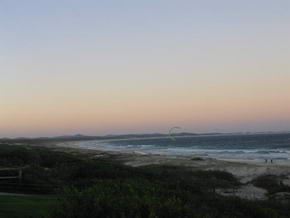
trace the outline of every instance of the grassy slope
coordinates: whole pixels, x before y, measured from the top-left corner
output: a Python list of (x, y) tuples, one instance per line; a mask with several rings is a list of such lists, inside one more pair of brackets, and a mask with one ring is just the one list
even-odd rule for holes
[(28, 217), (39, 218), (43, 216), (47, 215), (50, 209), (55, 206), (56, 199), (55, 197), (47, 196), (16, 196), (0, 195), (0, 218), (21, 218)]

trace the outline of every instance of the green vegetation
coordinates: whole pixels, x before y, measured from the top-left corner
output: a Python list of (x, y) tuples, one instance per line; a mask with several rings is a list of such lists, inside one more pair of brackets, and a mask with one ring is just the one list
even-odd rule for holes
[[(21, 183), (14, 181), (0, 181), (0, 191), (15, 191), (23, 193), (37, 193), (42, 195), (38, 197), (32, 196), (1, 196), (0, 217), (30, 217), (41, 218), (39, 211), (43, 212), (43, 216), (47, 218), (92, 218), (96, 217), (109, 218), (172, 218), (182, 217), (211, 218), (215, 217), (219, 218), (261, 218), (290, 217), (290, 203), (280, 203), (276, 201), (258, 201), (254, 202), (232, 197), (221, 197), (214, 191), (218, 188), (236, 188), (240, 185), (237, 179), (231, 174), (219, 171), (197, 171), (184, 167), (155, 165), (135, 168), (123, 165), (112, 158), (94, 159), (93, 155), (85, 154), (66, 153), (42, 147), (28, 146), (0, 145), (0, 166), (18, 167), (27, 166), (23, 171), (23, 179)], [(15, 212), (8, 216), (8, 212), (13, 207)], [(49, 194), (58, 195), (58, 201), (53, 200), (55, 197)]]
[(271, 175), (262, 175), (255, 179), (253, 182), (255, 186), (263, 188), (267, 190), (270, 195), (273, 194), (280, 192), (290, 192), (290, 187), (283, 184), (281, 179), (279, 176)]
[(44, 217), (48, 215), (50, 211), (50, 209), (56, 206), (56, 199), (55, 197), (47, 196), (18, 196), (0, 195), (0, 217), (3, 218), (24, 218), (28, 217), (33, 218), (37, 218)]

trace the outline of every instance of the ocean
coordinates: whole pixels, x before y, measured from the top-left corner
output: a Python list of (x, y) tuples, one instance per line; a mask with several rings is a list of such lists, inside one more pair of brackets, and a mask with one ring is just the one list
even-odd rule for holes
[(285, 134), (253, 134), (231, 135), (198, 136), (188, 137), (176, 137), (174, 141), (171, 137), (166, 138), (152, 139), (140, 139), (136, 140), (132, 139), (128, 140), (110, 141), (88, 141), (79, 143), (79, 147), (93, 149), (98, 149), (112, 151), (135, 152), (180, 156), (201, 157), (207, 157), (221, 159), (257, 160), (265, 159), (282, 160), (290, 160), (290, 133)]

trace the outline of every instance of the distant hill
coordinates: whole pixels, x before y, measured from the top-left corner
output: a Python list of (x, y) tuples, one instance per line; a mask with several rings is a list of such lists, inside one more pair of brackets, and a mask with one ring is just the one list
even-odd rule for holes
[[(69, 141), (90, 140), (95, 140), (116, 139), (137, 138), (142, 138), (163, 137), (167, 137), (168, 135), (169, 134), (154, 133), (150, 133), (148, 134), (127, 134), (113, 135), (97, 136), (81, 135), (83, 134), (68, 135), (52, 137), (42, 137), (34, 138), (26, 137), (28, 138), (23, 137), (15, 138), (4, 138), (0, 139), (0, 142), (23, 142), (21, 143), (27, 142), (31, 143), (55, 141)], [(183, 132), (183, 133), (172, 134), (175, 136), (190, 136), (197, 135), (199, 134), (191, 133), (187, 133)]]
[[(166, 137), (170, 136), (168, 134), (160, 133), (149, 133), (147, 134), (125, 134), (113, 135), (97, 136), (81, 135), (83, 134), (68, 135), (52, 137), (45, 137), (31, 138), (27, 137), (11, 138), (4, 138), (0, 139), (0, 142), (15, 143), (35, 143), (48, 142), (69, 141), (94, 140), (118, 139), (140, 138), (149, 138)], [(252, 133), (248, 132), (240, 133), (242, 132), (236, 133), (199, 133), (179, 132), (181, 133), (177, 133), (171, 134), (176, 137), (181, 136), (179, 137), (194, 136), (208, 136), (229, 135), (233, 135), (264, 134), (289, 134), (289, 132), (264, 132)]]

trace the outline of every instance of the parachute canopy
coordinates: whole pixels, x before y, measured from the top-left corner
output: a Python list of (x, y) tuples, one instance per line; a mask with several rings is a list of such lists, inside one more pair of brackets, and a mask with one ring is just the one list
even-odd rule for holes
[(175, 126), (177, 127), (172, 127), (169, 131), (169, 136), (173, 141), (177, 141), (176, 140), (174, 136), (174, 132), (176, 132), (176, 131), (181, 129), (181, 127)]

